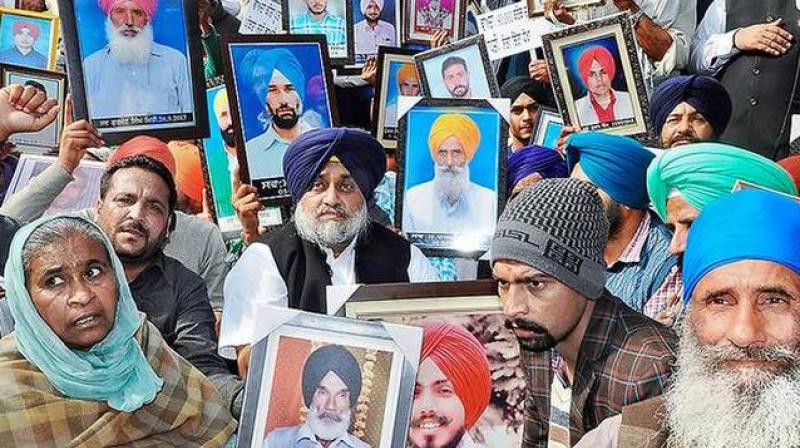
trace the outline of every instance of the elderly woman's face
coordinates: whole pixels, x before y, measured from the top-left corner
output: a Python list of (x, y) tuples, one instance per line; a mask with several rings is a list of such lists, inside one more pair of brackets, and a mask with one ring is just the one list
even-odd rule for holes
[(35, 307), (43, 319), (68, 347), (76, 349), (88, 349), (103, 340), (113, 327), (117, 297), (117, 283), (111, 264), (105, 249), (102, 245), (86, 236), (78, 233), (69, 233), (60, 240), (33, 253), (27, 275), (27, 287)]

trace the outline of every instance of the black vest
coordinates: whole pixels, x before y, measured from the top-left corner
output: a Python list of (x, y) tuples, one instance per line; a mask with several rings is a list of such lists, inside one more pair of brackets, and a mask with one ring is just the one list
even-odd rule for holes
[[(264, 242), (269, 246), (279, 271), (287, 286), (289, 307), (306, 311), (326, 314), (326, 286), (331, 285), (331, 272), (326, 260), (326, 256), (317, 245), (301, 239), (292, 222), (269, 234)], [(355, 270), (357, 282), (367, 284), (409, 282), (407, 271), (411, 257), (410, 243), (399, 235), (376, 223), (371, 223), (367, 234), (355, 244)]]
[(726, 31), (761, 23), (767, 23), (783, 17), (784, 28), (794, 36), (791, 49), (782, 57), (773, 57), (762, 53), (740, 54), (732, 59), (721, 74), (720, 80), (731, 95), (733, 102), (733, 111), (731, 120), (721, 138), (724, 142), (743, 147), (777, 161), (788, 155), (791, 114), (800, 110), (793, 102), (793, 97), (797, 102), (798, 59), (800, 55), (800, 26), (798, 22), (800, 14), (793, 0), (726, 0)]

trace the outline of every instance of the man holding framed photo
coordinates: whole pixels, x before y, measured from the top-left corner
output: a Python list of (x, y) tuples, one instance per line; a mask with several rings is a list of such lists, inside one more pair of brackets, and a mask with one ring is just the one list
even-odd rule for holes
[(526, 76), (519, 76), (506, 81), (501, 88), (501, 97), (508, 98), (511, 102), (509, 126), (509, 132), (511, 136), (510, 151), (516, 151), (531, 144), (539, 114), (539, 108), (543, 105), (555, 108), (555, 104), (550, 86), (542, 82), (531, 79)]

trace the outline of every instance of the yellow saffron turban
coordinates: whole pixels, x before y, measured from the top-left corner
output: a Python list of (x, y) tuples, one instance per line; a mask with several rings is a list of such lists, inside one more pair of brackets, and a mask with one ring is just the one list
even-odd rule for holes
[(464, 114), (443, 114), (436, 119), (431, 128), (428, 141), (432, 157), (435, 161), (437, 158), (438, 150), (442, 143), (451, 137), (455, 137), (461, 145), (463, 149), (468, 161), (472, 159), (479, 145), (481, 138), (481, 134), (479, 128), (473, 120)]
[(228, 110), (228, 97), (227, 92), (225, 88), (218, 91), (214, 98), (213, 107), (214, 111), (217, 116), (221, 115), (222, 112)]
[(413, 63), (405, 63), (397, 70), (398, 83), (408, 80), (416, 82), (419, 82), (417, 69)]

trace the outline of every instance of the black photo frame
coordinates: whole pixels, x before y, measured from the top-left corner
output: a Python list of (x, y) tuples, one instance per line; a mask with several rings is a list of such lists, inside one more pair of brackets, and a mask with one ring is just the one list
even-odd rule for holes
[[(186, 80), (191, 83), (188, 94), (192, 104), (191, 112), (131, 114), (123, 112), (119, 115), (107, 116), (91, 112), (83, 61), (101, 50), (85, 55), (81, 45), (81, 35), (89, 34), (89, 30), (79, 30), (78, 23), (81, 19), (76, 11), (79, 2), (82, 9), (88, 0), (63, 0), (60, 4), (60, 12), (63, 29), (63, 37), (67, 58), (68, 75), (72, 97), (74, 118), (78, 120), (87, 118), (101, 132), (106, 143), (112, 145), (121, 143), (134, 136), (145, 134), (164, 140), (197, 139), (208, 137), (209, 129), (205, 91), (205, 84), (197, 7), (197, 0), (180, 0), (176, 3), (181, 5), (183, 16), (170, 19), (160, 19), (159, 27), (168, 28), (174, 25), (176, 20), (182, 21), (184, 32), (182, 36), (186, 52), (180, 52), (185, 59), (188, 73)], [(103, 24), (92, 24), (97, 29), (104, 30)], [(181, 89), (181, 82), (176, 81), (176, 88)], [(87, 20), (90, 15), (82, 10)]]
[[(476, 35), (443, 47), (426, 51), (415, 55), (414, 59), (420, 78), (423, 96), (434, 98), (442, 98), (449, 99), (453, 97), (445, 85), (440, 70), (432, 71), (433, 66), (441, 67), (443, 62), (450, 56), (460, 57), (465, 56), (472, 60), (462, 59), (471, 67), (467, 68), (471, 84), (475, 79), (474, 65), (470, 65), (471, 62), (481, 64), (481, 73), (485, 82), (479, 86), (471, 85), (470, 89), (475, 88), (473, 96), (463, 99), (483, 99), (500, 97), (500, 89), (489, 58), (485, 40), (483, 35)], [(470, 58), (467, 52), (472, 47), (477, 49), (477, 56), (473, 53)]]
[[(408, 63), (414, 65), (414, 61), (413, 56), (419, 52), (415, 50), (402, 48), (388, 47), (381, 46), (378, 53), (376, 79), (377, 84), (373, 101), (372, 120), (372, 133), (385, 149), (391, 151), (397, 148), (397, 138), (398, 126), (392, 128), (386, 125), (387, 105), (390, 79), (392, 74), (390, 70), (392, 63)], [(421, 82), (417, 74), (417, 80), (420, 81), (419, 88), (421, 89)], [(400, 94), (398, 91), (397, 99), (399, 100)], [(420, 91), (417, 96), (421, 95), (421, 90)], [(395, 103), (395, 109), (398, 103)]]
[[(427, 255), (449, 257), (478, 258), (488, 251), (498, 218), (507, 198), (506, 183), (507, 167), (508, 111), (510, 104), (509, 99), (475, 100), (463, 100), (401, 97), (397, 160), (398, 171), (395, 193), (395, 225), (405, 234), (407, 238)], [(469, 198), (477, 198), (479, 204), (467, 207), (467, 216), (460, 216), (452, 222), (447, 222), (447, 218), (437, 217), (433, 209), (437, 202), (434, 178), (437, 164), (428, 143), (432, 128), (441, 115), (466, 115), (480, 132), (480, 139), (471, 157), (463, 164), (470, 167)], [(488, 173), (478, 172), (493, 164), (495, 169)], [(431, 213), (427, 213), (426, 206), (431, 206)], [(449, 232), (448, 228), (460, 228)], [(407, 198), (407, 194), (418, 197)], [(490, 153), (480, 153), (481, 149)], [(484, 183), (494, 187), (489, 189)]]
[[(354, 35), (353, 30), (354, 26), (352, 4), (350, 0), (332, 0), (344, 2), (345, 14), (344, 20), (346, 41), (345, 46), (346, 55), (343, 57), (336, 55), (331, 51), (332, 44), (328, 41), (324, 34), (317, 34), (325, 38), (326, 46), (331, 65), (336, 66), (343, 66), (355, 64), (355, 54)], [(308, 33), (298, 32), (292, 32), (291, 23), (292, 18), (291, 11), (292, 2), (303, 2), (306, 0), (280, 0), (281, 4), (281, 17), (283, 29), (290, 35), (309, 35)]]

